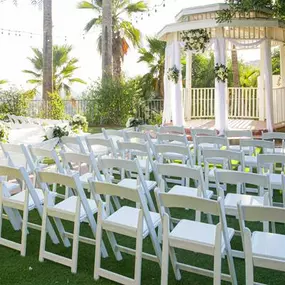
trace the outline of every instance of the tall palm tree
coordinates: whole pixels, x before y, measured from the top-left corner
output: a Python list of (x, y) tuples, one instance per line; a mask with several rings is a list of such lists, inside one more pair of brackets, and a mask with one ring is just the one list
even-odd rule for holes
[(112, 0), (103, 0), (102, 5), (102, 48), (101, 46), (102, 54), (102, 78), (108, 78), (112, 73), (112, 20)]
[[(135, 47), (139, 46), (141, 38), (141, 34), (139, 30), (133, 26), (133, 25), (129, 20), (134, 13), (143, 12), (147, 10), (147, 6), (144, 1), (140, 1), (133, 3), (129, 0), (112, 0), (113, 7), (112, 8), (112, 32), (113, 42), (112, 46), (113, 62), (113, 75), (118, 78), (121, 74), (121, 65), (125, 55), (126, 55), (131, 43)], [(102, 22), (102, 0), (94, 0), (91, 2), (85, 1), (81, 1), (78, 5), (78, 9), (90, 9), (96, 11), (96, 17), (91, 19), (84, 28), (86, 32), (90, 31), (94, 27), (101, 26)], [(98, 49), (101, 53), (102, 43), (102, 32), (98, 39)]]
[(231, 55), (232, 66), (233, 78), (233, 87), (240, 87), (240, 78), (239, 69), (238, 58), (237, 51), (235, 45), (232, 46)]
[(43, 1), (43, 72), (42, 91), (42, 95), (44, 100), (47, 100), (48, 96), (48, 94), (53, 92), (54, 91), (53, 80), (53, 34), (52, 29), (53, 31), (52, 18), (52, 0), (40, 0)]
[(145, 62), (149, 68), (149, 72), (143, 76), (142, 81), (145, 91), (154, 91), (159, 97), (164, 98), (164, 75), (165, 55), (165, 51), (166, 43), (155, 38), (147, 37), (148, 45), (148, 49), (144, 48), (139, 49), (140, 56), (137, 62)]
[[(73, 76), (75, 70), (79, 68), (77, 65), (79, 59), (69, 56), (73, 46), (65, 45), (61, 46), (55, 45), (53, 48), (53, 73), (52, 78), (54, 90), (60, 94), (63, 93), (68, 97), (71, 95), (71, 85), (76, 82), (83, 84), (87, 84), (81, 79)], [(43, 83), (44, 78), (43, 74), (44, 70), (44, 59), (43, 50), (36, 48), (32, 48), (34, 55), (33, 57), (29, 57), (28, 60), (33, 64), (33, 70), (23, 70), (24, 73), (32, 75), (33, 78), (28, 80), (27, 83), (35, 84), (37, 88), (39, 86)]]

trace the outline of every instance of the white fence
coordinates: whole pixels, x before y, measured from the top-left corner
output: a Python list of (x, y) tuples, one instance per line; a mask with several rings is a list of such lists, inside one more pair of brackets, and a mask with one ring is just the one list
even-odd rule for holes
[(281, 88), (274, 88), (273, 91), (273, 114), (274, 122), (275, 124), (285, 122), (285, 88), (283, 87)]
[[(215, 114), (215, 88), (194, 88), (190, 89), (183, 89), (183, 99), (185, 119), (187, 120), (194, 119), (199, 119), (214, 118)], [(236, 119), (258, 119), (259, 115), (258, 99), (257, 88), (228, 88), (227, 98), (228, 104), (228, 110), (229, 118)]]

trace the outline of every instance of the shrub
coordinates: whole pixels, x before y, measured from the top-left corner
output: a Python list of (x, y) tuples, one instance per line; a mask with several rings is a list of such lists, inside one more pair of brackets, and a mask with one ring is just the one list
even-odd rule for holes
[(64, 104), (60, 96), (57, 92), (53, 92), (48, 94), (47, 111), (46, 113), (48, 118), (52, 119), (57, 120), (65, 119), (65, 111)]
[(112, 125), (125, 125), (127, 120), (130, 116), (136, 117), (137, 107), (143, 102), (142, 91), (140, 87), (140, 81), (136, 79), (127, 79), (123, 78), (117, 79), (112, 79), (110, 78), (103, 81), (99, 80), (94, 82), (85, 93), (85, 99), (89, 100), (90, 104), (88, 104), (86, 113), (87, 119), (89, 122)]
[(26, 116), (28, 115), (28, 111), (29, 101), (33, 99), (35, 95), (35, 91), (33, 90), (23, 91), (18, 89), (14, 87), (11, 88), (7, 90), (0, 90), (0, 119), (5, 119), (6, 115), (9, 114), (19, 116)]

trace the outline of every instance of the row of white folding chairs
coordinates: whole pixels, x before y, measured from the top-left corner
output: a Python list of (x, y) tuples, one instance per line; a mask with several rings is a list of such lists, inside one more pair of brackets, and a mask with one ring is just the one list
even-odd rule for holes
[[(95, 265), (94, 275), (95, 279), (102, 277), (124, 284), (140, 284), (142, 257), (158, 262), (162, 265), (162, 284), (167, 284), (168, 268), (168, 253), (170, 252), (171, 260), (175, 269), (175, 275), (177, 279), (181, 278), (180, 269), (209, 276), (214, 277), (214, 284), (220, 284), (221, 279), (237, 283), (230, 244), (230, 240), (233, 236), (234, 230), (227, 228), (223, 203), (221, 198), (216, 202), (196, 196), (175, 194), (170, 192), (165, 193), (165, 189), (156, 190), (156, 195), (163, 223), (163, 249), (162, 256), (155, 229), (160, 223), (160, 218), (158, 214), (149, 212), (143, 190), (126, 188), (119, 185), (114, 185), (90, 181), (91, 188), (95, 201), (88, 201), (79, 180), (78, 175), (69, 176), (46, 172), (37, 172), (38, 177), (45, 194), (41, 232), (40, 261), (48, 259), (71, 267), (73, 273), (77, 271), (77, 265), (78, 245), (79, 241), (94, 243), (94, 241), (79, 236), (80, 222), (87, 218), (93, 233), (96, 228), (96, 223), (92, 214), (97, 212), (95, 200), (99, 206), (99, 212), (97, 221)], [(284, 270), (281, 254), (276, 256), (276, 247), (283, 241), (280, 236), (270, 235), (276, 243), (268, 245), (271, 250), (264, 253), (263, 249), (269, 235), (265, 232), (253, 233), (259, 236), (259, 242), (264, 243), (257, 248), (254, 236), (251, 238), (249, 230), (244, 227), (243, 220), (275, 221), (276, 216), (278, 222), (284, 222), (284, 209), (268, 208), (256, 206), (236, 205), (236, 210), (239, 209), (240, 222), (244, 245), (247, 274), (246, 284), (253, 284), (253, 265)], [(136, 255), (135, 274), (134, 280), (101, 268), (100, 262), (101, 256), (106, 257), (107, 255), (105, 246), (102, 240), (102, 232), (105, 228), (117, 261), (122, 259), (121, 251)], [(73, 246), (72, 259), (68, 259), (49, 252), (45, 250), (46, 233), (47, 229), (51, 230), (48, 217), (55, 217), (56, 224), (65, 245), (70, 246), (68, 238), (73, 237)], [(176, 247), (214, 256), (214, 272), (202, 269), (177, 262), (173, 249)], [(220, 223), (217, 225), (201, 223), (199, 219), (192, 221), (182, 220), (174, 227), (169, 218), (170, 214), (169, 208), (176, 207), (191, 209), (220, 217)], [(48, 185), (55, 182), (73, 189), (78, 196), (72, 196), (54, 205)], [(120, 208), (113, 212), (111, 210), (111, 197), (121, 197), (140, 204), (142, 210), (126, 206)], [(0, 175), (15, 176), (19, 179), (24, 179), (32, 193), (33, 187), (28, 178), (23, 169), (19, 170), (1, 166)], [(245, 179), (261, 185), (260, 177), (266, 177), (256, 174), (252, 180), (253, 174), (237, 173), (236, 174), (221, 172), (231, 183), (236, 183), (233, 177), (237, 177), (244, 182)], [(136, 251), (132, 250), (117, 244), (113, 232), (136, 238)], [(150, 234), (155, 251), (155, 256), (142, 253), (142, 240)], [(24, 212), (22, 242), (21, 248), (25, 247), (27, 232), (27, 208), (23, 207)], [(61, 219), (66, 219), (74, 222), (74, 234), (65, 233)], [(229, 264), (230, 275), (221, 274), (221, 259), (226, 253)], [(3, 204), (11, 207), (13, 203), (10, 197), (1, 200), (1, 212)], [(25, 194), (24, 204), (29, 205), (29, 199), (38, 200)], [(12, 245), (1, 237), (0, 241), (2, 245)], [(183, 168), (183, 166), (168, 165), (169, 168)], [(157, 166), (165, 169), (165, 164)], [(102, 200), (102, 195), (106, 196), (106, 200)], [(262, 258), (267, 261), (262, 263)]]
[(16, 124), (28, 124), (47, 125), (55, 125), (65, 123), (69, 124), (67, 120), (58, 120), (48, 119), (36, 118), (21, 116), (11, 115), (9, 114), (7, 115), (10, 122)]

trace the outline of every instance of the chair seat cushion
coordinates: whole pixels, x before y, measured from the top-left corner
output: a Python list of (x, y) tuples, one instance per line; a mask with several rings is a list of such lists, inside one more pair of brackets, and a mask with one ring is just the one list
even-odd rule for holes
[(285, 240), (285, 236), (280, 234), (276, 234), (265, 232), (253, 232), (252, 237), (252, 251), (254, 256), (259, 256), (267, 258), (280, 259), (284, 261), (285, 261), (285, 246), (284, 248)]
[[(173, 194), (179, 195), (183, 195), (187, 196), (196, 197), (198, 196), (198, 192), (197, 188), (188, 187), (184, 186), (176, 185), (173, 187), (172, 187), (168, 193)], [(213, 191), (207, 190), (206, 189), (206, 194), (207, 198), (211, 198), (213, 195)]]
[[(56, 204), (54, 207), (56, 209), (72, 213), (74, 214), (76, 210), (76, 206), (78, 197), (76, 196), (72, 196)], [(87, 199), (87, 201), (91, 210), (92, 214), (96, 213), (98, 211), (97, 206), (95, 201), (91, 199)], [(86, 213), (82, 204), (81, 203), (80, 216), (80, 220), (82, 220), (86, 218), (87, 217)]]
[[(19, 203), (23, 204), (25, 200), (25, 194), (27, 190), (26, 190), (18, 193), (9, 197), (8, 199), (16, 202)], [(41, 204), (44, 202), (44, 194), (42, 190), (40, 189), (35, 189), (35, 191), (38, 197)], [(30, 194), (29, 197), (29, 210), (33, 209), (35, 206), (35, 204)]]
[[(136, 189), (137, 187), (137, 179), (134, 179), (126, 178), (122, 180), (117, 184), (123, 187), (131, 188), (132, 189)], [(147, 187), (149, 191), (155, 188), (156, 186), (156, 182), (154, 181), (145, 180)]]
[[(140, 209), (127, 206), (124, 206), (111, 215), (104, 220), (104, 223), (109, 224), (115, 225), (116, 227), (130, 231), (136, 232), (138, 223), (139, 213)], [(150, 212), (150, 217), (155, 228), (161, 223), (160, 214), (154, 212)], [(149, 231), (145, 219), (143, 219), (143, 237), (147, 236)], [(119, 231), (119, 233), (124, 233), (121, 231)]]
[(237, 205), (240, 201), (241, 205), (244, 205), (259, 206), (263, 206), (265, 203), (264, 198), (265, 197), (242, 194), (228, 193), (225, 198), (224, 203), (226, 209), (226, 213), (230, 215), (236, 215), (237, 213)]
[[(215, 244), (216, 229), (216, 225), (203, 223), (195, 221), (187, 220), (181, 220), (171, 232), (169, 236), (170, 245), (176, 247), (180, 247), (178, 242), (180, 241), (188, 243), (197, 244), (213, 248)], [(231, 239), (234, 234), (234, 229), (228, 228), (229, 238)], [(224, 248), (224, 240), (222, 237), (222, 252)], [(195, 252), (195, 246), (193, 250)]]

